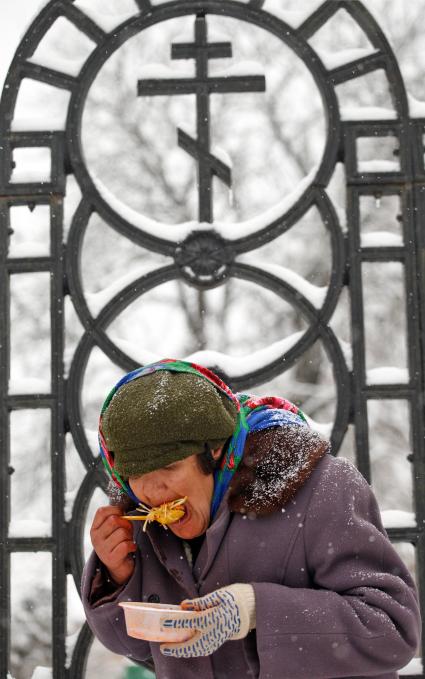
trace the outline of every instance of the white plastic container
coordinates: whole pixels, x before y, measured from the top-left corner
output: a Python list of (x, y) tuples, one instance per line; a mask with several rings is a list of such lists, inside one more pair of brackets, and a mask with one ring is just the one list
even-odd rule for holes
[(139, 602), (130, 602), (120, 602), (119, 605), (124, 609), (127, 634), (132, 637), (145, 640), (159, 642), (182, 642), (188, 640), (195, 634), (195, 630), (191, 629), (161, 629), (161, 620), (172, 619), (189, 619), (195, 615), (195, 611), (186, 611), (182, 609), (178, 605), (164, 604), (158, 603), (158, 604)]

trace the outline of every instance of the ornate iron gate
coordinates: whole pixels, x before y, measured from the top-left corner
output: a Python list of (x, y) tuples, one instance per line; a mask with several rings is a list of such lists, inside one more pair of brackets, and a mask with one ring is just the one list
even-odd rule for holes
[[(53, 676), (57, 679), (83, 677), (92, 635), (86, 625), (82, 629), (70, 660), (66, 661), (66, 576), (71, 573), (78, 589), (83, 565), (82, 536), (86, 510), (94, 489), (107, 483), (82, 426), (80, 391), (90, 351), (96, 345), (124, 372), (137, 366), (107, 335), (108, 324), (134, 300), (162, 282), (180, 279), (200, 290), (210, 289), (233, 277), (260, 285), (293, 304), (310, 326), (289, 350), (236, 377), (227, 376), (221, 366), (211, 365), (237, 389), (250, 388), (285, 371), (320, 338), (332, 364), (337, 392), (337, 408), (332, 434), (333, 452), (337, 454), (349, 424), (354, 425), (357, 466), (370, 482), (369, 435), (367, 405), (373, 399), (403, 399), (410, 408), (412, 453), (407, 459), (412, 471), (416, 525), (387, 530), (392, 541), (414, 545), (422, 608), (425, 612), (425, 455), (424, 446), (425, 332), (425, 238), (422, 224), (425, 217), (425, 176), (423, 142), (425, 119), (409, 117), (408, 101), (397, 61), (382, 31), (360, 1), (327, 0), (295, 29), (267, 10), (267, 2), (260, 0), (177, 0), (164, 3), (134, 0), (134, 14), (108, 33), (70, 0), (52, 0), (37, 16), (17, 50), (5, 84), (0, 109), (1, 340), (0, 345), (1, 412), (0, 523), (0, 594), (2, 633), (0, 639), (0, 677), (6, 677), (10, 666), (10, 561), (12, 553), (46, 551), (53, 555), (52, 589)], [(168, 239), (140, 228), (108, 202), (87, 170), (81, 138), (82, 111), (91, 84), (104, 63), (129, 38), (158, 23), (181, 16), (194, 16), (194, 41), (172, 44), (172, 59), (194, 60), (196, 72), (194, 78), (140, 79), (135, 85), (134, 97), (175, 93), (196, 95), (197, 138), (178, 129), (178, 145), (195, 160), (198, 170), (199, 222), (183, 240)], [(233, 174), (228, 164), (211, 151), (209, 104), (211, 93), (262, 91), (268, 86), (261, 75), (210, 76), (210, 60), (232, 56), (231, 42), (208, 42), (208, 17), (215, 15), (236, 19), (269, 32), (294, 51), (310, 71), (321, 94), (327, 120), (326, 143), (319, 168), (300, 196), (281, 214), (259, 229), (239, 238), (228, 239), (214, 229), (213, 176), (230, 186)], [(52, 531), (49, 537), (13, 537), (9, 535), (11, 466), (8, 430), (11, 414), (19, 409), (48, 409), (51, 413)], [(400, 262), (406, 286), (408, 378), (405, 382), (369, 383), (366, 378), (364, 314), (362, 296), (362, 267), (365, 262)], [(10, 280), (29, 271), (50, 273), (51, 389), (45, 393), (9, 393), (10, 333)], [(270, 272), (237, 260), (241, 254), (253, 251), (290, 229), (314, 204), (329, 232), (332, 249), (332, 274), (327, 294), (319, 309), (289, 282)], [(123, 288), (95, 316), (89, 311), (81, 280), (79, 262), (88, 217), (95, 211), (118, 232), (141, 248), (173, 258), (173, 263), (150, 272)], [(65, 130), (15, 129), (13, 123), (15, 106), (23, 79), (36, 80), (71, 93)], [(391, 118), (341, 119), (335, 87), (379, 68), (387, 77), (395, 113)], [(373, 53), (327, 68), (308, 41), (341, 8), (355, 20), (374, 48)], [(93, 50), (76, 76), (32, 62), (31, 58), (52, 24), (63, 16), (93, 42)], [(49, 256), (9, 256), (10, 210), (22, 205), (49, 207), (51, 248)], [(360, 201), (366, 196), (400, 198), (403, 240), (396, 244), (363, 243), (360, 236)], [(15, 149), (47, 146), (51, 155), (51, 181), (10, 181)], [(394, 137), (399, 153), (399, 167), (361, 169), (358, 160), (359, 139)], [(87, 473), (74, 502), (70, 521), (65, 518), (65, 481), (64, 436), (70, 431)], [(352, 366), (348, 364), (329, 322), (343, 289), (347, 289), (351, 300)], [(70, 295), (84, 329), (66, 379), (63, 367), (64, 335), (64, 299)], [(343, 232), (334, 206), (326, 190), (337, 161), (345, 163), (347, 232)], [(63, 208), (66, 175), (74, 174), (82, 195), (66, 242), (63, 233)]]

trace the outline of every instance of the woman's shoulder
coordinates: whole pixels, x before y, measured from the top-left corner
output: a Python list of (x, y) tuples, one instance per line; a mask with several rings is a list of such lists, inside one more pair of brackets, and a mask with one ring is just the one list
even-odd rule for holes
[(319, 462), (330, 450), (329, 442), (308, 426), (283, 426), (256, 432), (248, 435), (242, 460), (233, 478), (229, 488), (228, 503), (231, 511), (242, 513), (254, 513), (263, 516), (273, 513), (289, 502), (306, 482)]
[(347, 458), (341, 455), (334, 455), (329, 451), (319, 462), (317, 466), (317, 480), (326, 484), (345, 483), (350, 485), (354, 484), (358, 488), (370, 487), (365, 478), (353, 462)]
[(320, 493), (325, 494), (330, 499), (337, 496), (342, 496), (347, 494), (362, 495), (366, 496), (370, 495), (372, 489), (370, 485), (358, 469), (353, 462), (343, 456), (335, 456), (331, 454), (327, 454), (319, 463), (315, 472), (314, 482), (312, 484), (312, 495)]

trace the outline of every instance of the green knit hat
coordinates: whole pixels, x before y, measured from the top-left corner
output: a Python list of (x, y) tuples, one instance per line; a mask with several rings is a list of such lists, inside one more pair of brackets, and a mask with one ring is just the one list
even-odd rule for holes
[(232, 401), (205, 379), (194, 374), (161, 370), (137, 378), (122, 386), (114, 395), (102, 418), (102, 431), (109, 450), (114, 453), (115, 469), (123, 477), (137, 476), (163, 467), (173, 462), (204, 451), (206, 442), (213, 449), (220, 447), (233, 434), (237, 419), (237, 411)]

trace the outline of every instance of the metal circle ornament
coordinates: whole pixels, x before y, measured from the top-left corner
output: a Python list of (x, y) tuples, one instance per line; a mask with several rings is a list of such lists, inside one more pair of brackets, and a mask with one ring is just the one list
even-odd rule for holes
[(201, 232), (189, 235), (186, 240), (176, 248), (175, 255), (176, 264), (179, 266), (183, 277), (190, 283), (195, 280), (201, 283), (204, 281), (208, 283), (210, 288), (214, 283), (218, 284), (222, 282), (227, 274), (228, 266), (231, 262), (233, 258), (231, 250), (223, 239), (213, 232)]
[[(183, 275), (189, 282), (198, 276), (205, 276), (204, 269), (211, 270), (211, 283), (215, 285), (219, 277), (214, 255), (207, 266), (206, 259), (209, 248), (203, 231), (216, 232), (210, 238), (221, 238), (232, 241), (234, 255), (246, 249), (246, 238), (252, 241), (259, 232), (265, 233), (270, 223), (276, 236), (276, 218), (282, 223), (286, 214), (298, 206), (311, 205), (313, 198), (313, 184), (325, 185), (334, 166), (336, 155), (336, 130), (339, 124), (337, 104), (334, 91), (327, 81), (323, 67), (309, 44), (288, 24), (258, 7), (228, 0), (190, 1), (181, 0), (153, 7), (149, 5), (147, 10), (125, 21), (93, 52), (80, 73), (81, 86), (72, 91), (67, 129), (67, 140), (72, 167), (83, 193), (103, 219), (120, 231), (140, 242), (150, 249), (162, 252), (173, 243), (182, 244), (192, 233), (199, 233), (199, 247), (202, 263), (197, 266), (198, 273), (182, 268)], [(266, 77), (257, 73), (239, 75), (237, 63), (234, 75), (213, 75), (211, 65), (219, 59), (232, 59), (232, 42), (226, 41), (208, 40), (208, 20), (211, 15), (238, 20), (269, 32), (293, 51), (301, 60), (315, 81), (323, 101), (328, 130), (321, 160), (318, 166), (291, 201), (284, 200), (265, 216), (269, 223), (262, 219), (244, 229), (242, 224), (238, 225), (236, 237), (231, 223), (219, 223), (214, 216), (213, 179), (231, 188), (234, 169), (226, 159), (215, 152), (210, 107), (211, 95), (237, 94), (242, 97), (249, 92), (265, 93), (267, 89)], [(193, 40), (171, 43), (171, 60), (185, 60), (194, 67), (194, 77), (134, 78), (134, 98), (191, 95), (195, 100), (196, 134), (190, 134), (179, 126), (175, 130), (178, 148), (192, 159), (196, 166), (197, 178), (198, 219), (184, 224), (165, 224), (145, 217), (123, 203), (99, 181), (89, 169), (84, 154), (81, 131), (83, 113), (89, 91), (103, 66), (121, 46), (133, 37), (161, 22), (193, 15)], [(194, 248), (193, 240), (187, 240), (184, 246), (175, 252), (176, 262), (180, 263)], [(237, 246), (245, 240), (244, 247)]]

